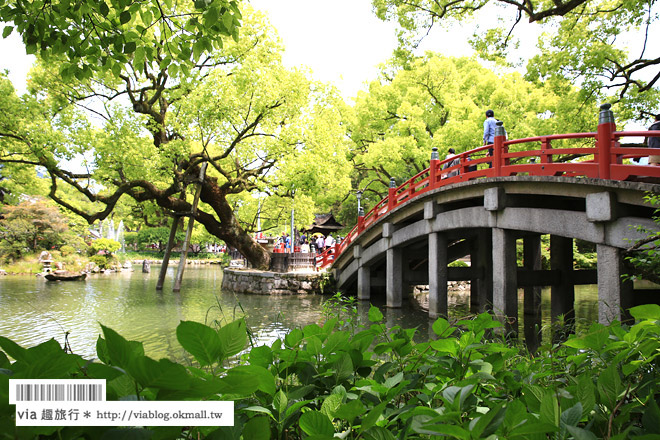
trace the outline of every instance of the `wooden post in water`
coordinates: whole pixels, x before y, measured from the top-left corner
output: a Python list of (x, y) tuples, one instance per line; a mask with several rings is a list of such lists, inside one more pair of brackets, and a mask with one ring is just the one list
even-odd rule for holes
[[(179, 216), (175, 215), (173, 218), (173, 222), (169, 237), (160, 271), (158, 280), (156, 286), (156, 290), (162, 290), (168, 266), (172, 248), (173, 248), (176, 232), (178, 226)], [(185, 197), (185, 192), (182, 192), (182, 198)]]
[(201, 167), (197, 186), (194, 197), (186, 234), (182, 250), (180, 255), (179, 264), (173, 288), (173, 292), (179, 292), (185, 267), (189, 244), (194, 224), (197, 207), (201, 193), (206, 170), (208, 163), (204, 162)]

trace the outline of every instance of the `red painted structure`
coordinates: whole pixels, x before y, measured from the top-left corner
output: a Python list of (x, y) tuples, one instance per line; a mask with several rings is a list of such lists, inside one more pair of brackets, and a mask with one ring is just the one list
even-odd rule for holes
[[(358, 223), (338, 246), (325, 252), (317, 257), (317, 268), (323, 269), (332, 265), (336, 256), (342, 253), (364, 230), (393, 209), (414, 199), (425, 192), (456, 183), (481, 178), (504, 177), (517, 175), (582, 177), (622, 181), (644, 178), (660, 178), (660, 166), (624, 164), (622, 160), (644, 157), (651, 155), (660, 155), (660, 150), (643, 147), (621, 147), (620, 140), (627, 137), (660, 137), (660, 131), (633, 131), (617, 132), (610, 106), (606, 104), (601, 107), (600, 118), (597, 132), (549, 135), (506, 141), (506, 135), (500, 123), (493, 144), (473, 149), (444, 160), (437, 159), (437, 154), (433, 154), (429, 167), (396, 188), (390, 185), (389, 194), (364, 216), (358, 217)], [(585, 147), (553, 148), (553, 142), (584, 139)], [(557, 157), (564, 155), (574, 156), (573, 160), (566, 162), (558, 162)], [(528, 149), (519, 151), (509, 151), (510, 147), (524, 144)], [(459, 165), (441, 169), (446, 164), (459, 157)], [(447, 178), (442, 178), (457, 169), (460, 174)], [(494, 149), (493, 156), (487, 156), (489, 147)], [(492, 161), (492, 167), (487, 167)]]

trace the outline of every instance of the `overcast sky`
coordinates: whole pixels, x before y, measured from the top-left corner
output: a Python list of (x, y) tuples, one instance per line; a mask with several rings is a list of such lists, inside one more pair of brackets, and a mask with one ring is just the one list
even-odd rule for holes
[[(316, 79), (334, 83), (347, 98), (355, 96), (357, 92), (368, 81), (376, 77), (378, 64), (385, 62), (391, 55), (396, 45), (395, 25), (378, 20), (372, 12), (370, 0), (336, 0), (330, 3), (317, 0), (251, 0), (254, 7), (266, 12), (272, 24), (277, 28), (286, 48), (283, 61), (289, 66), (305, 65), (311, 68)], [(25, 79), (34, 57), (26, 55), (23, 45), (16, 34), (12, 33), (7, 39), (0, 38), (0, 70), (8, 69), (12, 80), (20, 95), (25, 89)], [(466, 41), (472, 31), (455, 29), (450, 37), (446, 33), (435, 32), (421, 45), (421, 50), (433, 50), (451, 56), (471, 55), (472, 51)]]

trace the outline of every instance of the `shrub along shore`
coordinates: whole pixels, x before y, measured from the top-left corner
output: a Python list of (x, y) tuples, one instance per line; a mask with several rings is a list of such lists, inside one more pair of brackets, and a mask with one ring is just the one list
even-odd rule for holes
[[(416, 330), (397, 326), (387, 330), (380, 311), (372, 306), (367, 324), (359, 324), (353, 303), (336, 296), (329, 300), (325, 322), (294, 329), (270, 346), (250, 346), (249, 332), (244, 319), (214, 326), (183, 320), (175, 331), (179, 342), (191, 357), (184, 366), (165, 359), (157, 361), (146, 356), (141, 342), (127, 340), (106, 326), (97, 343), (98, 361), (87, 361), (52, 340), (30, 348), (22, 348), (6, 338), (0, 338), (0, 394), (0, 430), (10, 438), (121, 438), (184, 439), (210, 438), (235, 439), (421, 439), (443, 437), (454, 439), (660, 439), (659, 378), (660, 306), (648, 305), (630, 309), (635, 323), (593, 324), (588, 330), (559, 343), (546, 343), (534, 354), (500, 336), (501, 324), (487, 313), (453, 323), (438, 318), (433, 325), (434, 339), (417, 344), (413, 339)], [(8, 378), (82, 378), (107, 379), (107, 400), (231, 400), (235, 406), (234, 427), (171, 427), (115, 428), (93, 427), (15, 427), (14, 405), (8, 405)]]

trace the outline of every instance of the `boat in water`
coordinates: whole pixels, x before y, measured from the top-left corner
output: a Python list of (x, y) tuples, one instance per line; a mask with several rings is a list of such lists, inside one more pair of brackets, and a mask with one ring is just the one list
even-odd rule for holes
[(53, 281), (68, 281), (85, 280), (87, 273), (66, 272), (56, 273), (52, 272), (45, 275), (46, 280)]

